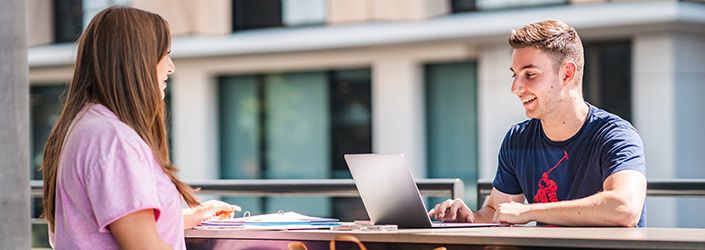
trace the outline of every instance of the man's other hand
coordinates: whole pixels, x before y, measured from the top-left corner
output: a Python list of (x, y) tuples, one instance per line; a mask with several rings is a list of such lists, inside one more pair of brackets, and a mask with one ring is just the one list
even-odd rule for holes
[(499, 204), (495, 213), (493, 220), (493, 222), (499, 223), (512, 224), (524, 224), (530, 222), (524, 215), (528, 212), (528, 208), (525, 204), (512, 201), (500, 204)]

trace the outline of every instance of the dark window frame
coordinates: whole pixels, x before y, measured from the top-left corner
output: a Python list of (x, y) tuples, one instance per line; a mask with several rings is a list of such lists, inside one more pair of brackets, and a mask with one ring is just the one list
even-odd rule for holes
[(282, 9), (283, 7), (282, 0), (232, 0), (232, 31), (234, 32), (246, 30), (266, 28), (283, 27), (283, 16)]
[[(328, 99), (330, 107), (328, 111), (330, 127), (330, 149), (326, 152), (321, 152), (330, 156), (330, 178), (351, 178), (347, 169), (347, 165), (344, 160), (343, 154), (350, 153), (370, 153), (372, 149), (372, 68), (357, 68), (328, 70), (324, 69), (317, 71), (327, 75)], [(267, 73), (255, 73), (257, 74), (224, 75), (218, 77), (219, 98), (218, 117), (225, 117), (229, 111), (224, 109), (223, 98), (227, 98), (227, 93), (223, 89), (229, 77), (248, 76), (253, 77), (259, 105), (257, 112), (259, 127), (263, 128), (267, 122), (265, 89)], [(333, 216), (344, 220), (365, 219), (364, 207), (359, 198), (332, 198), (331, 212)], [(356, 126), (352, 124), (345, 124), (346, 117), (342, 113), (351, 103), (356, 101), (369, 109), (369, 122), (363, 126)], [(257, 135), (260, 149), (258, 154), (260, 174), (255, 178), (265, 178), (268, 166), (266, 161), (267, 147), (266, 143), (268, 134), (266, 130), (260, 129)], [(251, 202), (258, 203), (262, 211), (267, 211), (267, 197), (255, 197)], [(228, 169), (224, 167), (221, 157), (221, 163), (218, 167), (220, 176), (227, 176)], [(222, 156), (232, 151), (225, 152), (223, 137), (221, 137), (218, 148)], [(223, 119), (217, 123), (219, 134), (224, 134)], [(349, 138), (351, 134), (362, 134), (362, 139), (354, 139), (352, 143)], [(365, 74), (356, 75), (356, 70), (366, 70)], [(352, 145), (356, 141), (363, 145)], [(346, 73), (352, 72), (352, 76)]]
[(633, 113), (632, 100), (633, 96), (632, 89), (633, 82), (632, 73), (632, 44), (630, 40), (616, 40), (612, 41), (584, 42), (585, 54), (585, 62), (583, 74), (583, 96), (586, 101), (600, 108), (617, 115), (626, 120), (631, 121)]
[(54, 19), (54, 39), (55, 43), (73, 43), (81, 35), (83, 28), (83, 11), (82, 0), (53, 0)]
[(477, 0), (451, 0), (451, 13), (460, 13), (482, 11), (489, 11), (502, 10), (513, 9), (528, 8), (554, 6), (567, 5), (571, 4), (569, 0), (564, 0), (560, 3), (549, 3), (527, 4), (520, 4), (509, 6), (497, 8), (486, 9), (482, 9), (478, 7)]

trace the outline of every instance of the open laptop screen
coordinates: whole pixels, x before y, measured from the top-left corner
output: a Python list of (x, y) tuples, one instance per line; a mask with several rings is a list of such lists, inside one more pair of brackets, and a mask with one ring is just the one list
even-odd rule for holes
[(418, 189), (406, 162), (404, 154), (348, 154), (344, 156), (368, 214), (373, 224), (395, 224), (401, 227), (431, 227), (431, 222)]
[(497, 223), (432, 223), (430, 219), (415, 181), (409, 169), (403, 154), (345, 154), (345, 158), (367, 212), (372, 222), (377, 225), (386, 224), (395, 224), (401, 227), (416, 227), (427, 228), (432, 227), (436, 228), (441, 227), (476, 227), (497, 226)]

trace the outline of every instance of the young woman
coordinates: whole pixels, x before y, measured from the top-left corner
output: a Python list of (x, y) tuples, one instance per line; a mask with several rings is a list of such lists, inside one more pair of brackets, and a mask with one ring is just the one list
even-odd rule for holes
[[(208, 201), (200, 205), (192, 193), (192, 189), (177, 178), (176, 169), (170, 162), (164, 122), (164, 91), (168, 75), (174, 72), (175, 67), (169, 55), (170, 35), (167, 22), (156, 14), (130, 7), (114, 6), (102, 11), (95, 16), (80, 37), (73, 79), (69, 84), (65, 104), (59, 120), (53, 129), (45, 147), (43, 164), (44, 188), (44, 216), (50, 224), (50, 238), (57, 249), (185, 249), (184, 230), (193, 227), (220, 210), (233, 211), (241, 208), (218, 201)], [(191, 208), (182, 210), (182, 198)]]

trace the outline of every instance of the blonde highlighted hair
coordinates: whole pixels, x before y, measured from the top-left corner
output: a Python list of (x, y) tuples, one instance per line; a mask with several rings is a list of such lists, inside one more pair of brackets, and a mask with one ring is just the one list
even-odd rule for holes
[(529, 24), (518, 30), (512, 30), (511, 34), (508, 40), (511, 47), (515, 49), (529, 47), (533, 47), (548, 53), (553, 61), (555, 70), (557, 70), (567, 61), (573, 61), (576, 65), (576, 83), (581, 85), (584, 65), (584, 49), (580, 38), (574, 28), (561, 21), (553, 20), (548, 20), (540, 22)]

